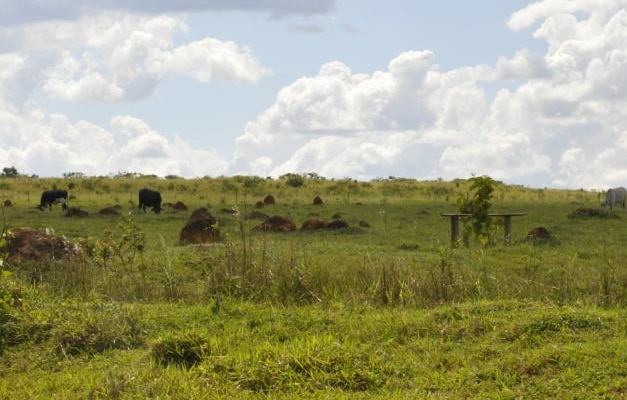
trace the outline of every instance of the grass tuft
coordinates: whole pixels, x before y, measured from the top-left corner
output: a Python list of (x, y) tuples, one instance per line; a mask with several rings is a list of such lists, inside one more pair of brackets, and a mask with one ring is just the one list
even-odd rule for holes
[(172, 365), (186, 368), (190, 368), (200, 363), (211, 354), (210, 347), (207, 339), (201, 335), (192, 331), (174, 334), (160, 339), (152, 345), (151, 350), (152, 359), (158, 364), (162, 366), (167, 366)]

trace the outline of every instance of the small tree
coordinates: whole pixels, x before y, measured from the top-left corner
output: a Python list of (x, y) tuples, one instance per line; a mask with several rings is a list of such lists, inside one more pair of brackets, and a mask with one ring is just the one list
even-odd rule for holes
[(72, 172), (64, 172), (63, 175), (64, 178), (84, 178), (85, 176), (86, 175), (82, 172), (76, 171)]
[(2, 174), (3, 177), (11, 177), (11, 178), (20, 176), (17, 170), (14, 166), (10, 166), (12, 167), (5, 167), (1, 170), (3, 171)]
[(303, 186), (305, 182), (305, 178), (302, 175), (294, 173), (288, 173), (278, 177), (281, 179), (285, 180), (286, 185), (287, 185), (291, 187), (299, 187)]
[(470, 223), (469, 225), (468, 220), (464, 220), (464, 231), (463, 240), (465, 245), (468, 246), (471, 233), (485, 246), (490, 244), (493, 231), (491, 225), (491, 221), (488, 215), (491, 203), (492, 194), (498, 182), (486, 175), (478, 177), (474, 177), (467, 180), (471, 183), (470, 190), (472, 193), (460, 197), (457, 201), (459, 212), (471, 214)]

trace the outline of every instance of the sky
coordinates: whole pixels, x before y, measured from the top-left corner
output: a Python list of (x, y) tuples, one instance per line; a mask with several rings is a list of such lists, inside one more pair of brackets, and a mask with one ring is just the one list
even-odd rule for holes
[(369, 180), (393, 176), (423, 180), (467, 178), (484, 174), (507, 183), (534, 187), (603, 189), (627, 185), (627, 0), (479, 0), (473, 1), (353, 0), (0, 0), (0, 167), (14, 166), (20, 173), (50, 178), (76, 171), (92, 177), (131, 173), (181, 176), (186, 178), (248, 175), (278, 177), (287, 173), (315, 173), (326, 178)]

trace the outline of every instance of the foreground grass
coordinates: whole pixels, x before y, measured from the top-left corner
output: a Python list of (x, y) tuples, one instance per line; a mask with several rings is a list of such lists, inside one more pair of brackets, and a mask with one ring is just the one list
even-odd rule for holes
[[(68, 181), (24, 180), (1, 182), (2, 195), (15, 201), (15, 206), (2, 209), (5, 229), (26, 226), (53, 231), (83, 245), (93, 253), (77, 260), (5, 261), (0, 276), (0, 398), (68, 399), (345, 398), (624, 398), (627, 394), (625, 367), (627, 360), (627, 270), (623, 267), (627, 254), (627, 219), (622, 211), (612, 211), (612, 218), (588, 217), (569, 218), (573, 210), (583, 207), (599, 209), (596, 192), (536, 190), (501, 185), (495, 199), (494, 211), (525, 211), (528, 215), (515, 220), (513, 246), (503, 246), (497, 222), (494, 246), (451, 249), (447, 221), (439, 214), (454, 211), (456, 198), (464, 192), (463, 182), (309, 182), (296, 189), (274, 180), (165, 180), (143, 179), (87, 179), (72, 181), (73, 205), (89, 211), (89, 218), (67, 218), (58, 210), (43, 213), (31, 207), (41, 189), (68, 185)], [(160, 189), (167, 201), (183, 200), (191, 209), (206, 205), (218, 218), (223, 241), (213, 245), (179, 246), (178, 236), (190, 213), (167, 210), (159, 215), (138, 213), (133, 203), (137, 189), (144, 186)], [(267, 233), (254, 229), (259, 222), (246, 218), (257, 200), (271, 192), (280, 201), (262, 210), (269, 215), (287, 215), (298, 224), (309, 217), (331, 220), (337, 213), (351, 228), (338, 231)], [(525, 233), (538, 226), (547, 228), (553, 239), (543, 242), (529, 241)], [(122, 216), (99, 216), (98, 209), (121, 204)], [(324, 206), (313, 206), (310, 199), (319, 193), (325, 198)]]
[[(557, 305), (537, 302), (497, 301), (447, 305), (429, 309), (352, 307), (340, 304), (323, 306), (277, 307), (234, 302), (201, 306), (184, 306), (173, 304), (93, 305), (75, 308), (73, 327), (62, 334), (52, 328), (38, 340), (29, 340), (6, 351), (1, 358), (0, 398), (64, 399), (111, 398), (175, 398), (196, 399), (219, 398), (381, 398), (621, 398), (627, 394), (627, 378), (624, 367), (627, 360), (627, 314), (625, 310)], [(59, 312), (58, 304), (51, 304), (29, 312), (30, 329), (44, 331), (69, 315)], [(109, 335), (108, 323), (98, 324), (99, 318), (112, 319), (117, 335), (108, 338), (110, 346), (96, 346), (99, 337)], [(59, 351), (71, 341), (80, 349), (76, 351)], [(126, 324), (131, 324), (133, 329), (119, 329)]]

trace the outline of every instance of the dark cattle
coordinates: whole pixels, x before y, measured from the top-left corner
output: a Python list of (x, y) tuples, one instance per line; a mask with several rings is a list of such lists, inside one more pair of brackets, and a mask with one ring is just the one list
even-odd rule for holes
[(67, 207), (68, 193), (66, 190), (49, 190), (42, 193), (40, 203), (37, 207), (38, 208), (43, 211), (47, 206), (51, 210), (53, 204), (62, 204), (62, 209), (67, 211), (68, 205)]
[(156, 214), (159, 214), (162, 208), (161, 207), (162, 198), (161, 197), (160, 192), (149, 189), (141, 189), (139, 192), (139, 204), (138, 208), (143, 210), (145, 213), (147, 207), (151, 208)]

